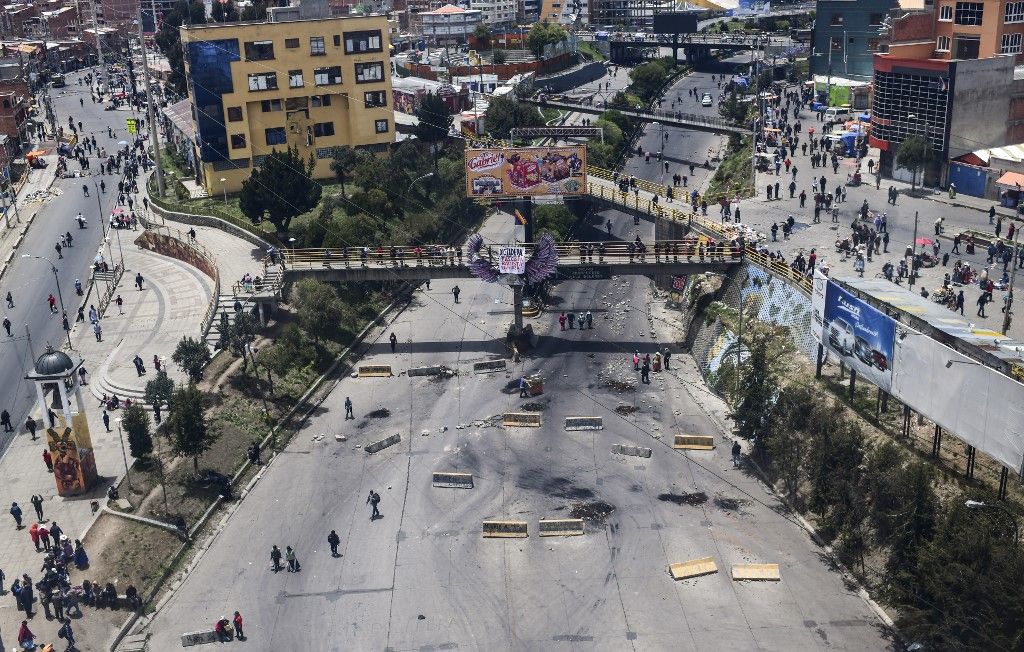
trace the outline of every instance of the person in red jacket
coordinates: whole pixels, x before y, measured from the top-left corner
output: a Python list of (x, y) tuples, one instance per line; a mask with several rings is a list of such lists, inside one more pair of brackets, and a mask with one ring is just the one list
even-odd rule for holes
[(236, 636), (239, 640), (244, 640), (245, 638), (243, 631), (243, 619), (238, 611), (234, 612), (233, 620)]

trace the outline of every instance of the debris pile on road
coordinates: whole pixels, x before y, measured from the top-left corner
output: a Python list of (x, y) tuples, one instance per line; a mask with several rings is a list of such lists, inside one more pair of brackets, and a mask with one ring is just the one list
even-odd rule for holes
[(571, 518), (580, 518), (587, 521), (600, 523), (605, 521), (608, 516), (614, 511), (615, 507), (608, 503), (598, 500), (599, 501), (581, 502), (573, 503), (569, 513)]

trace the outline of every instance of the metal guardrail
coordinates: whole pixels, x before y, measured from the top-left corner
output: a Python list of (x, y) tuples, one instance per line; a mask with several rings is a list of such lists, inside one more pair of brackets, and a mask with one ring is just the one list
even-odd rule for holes
[[(615, 109), (625, 116), (643, 120), (662, 121), (668, 124), (689, 127), (706, 128), (710, 130), (748, 135), (752, 133), (749, 129), (737, 126), (726, 119), (716, 116), (709, 116), (662, 109), (621, 109)], [(572, 112), (583, 112), (598, 113), (610, 108), (605, 105), (585, 105), (564, 101), (553, 101), (542, 97), (535, 99), (524, 99), (520, 102), (546, 107), (560, 109)]]
[(201, 209), (196, 209), (186, 204), (173, 203), (150, 194), (149, 199), (150, 203), (165, 211), (179, 213), (201, 217), (213, 217), (225, 221), (258, 237), (263, 239), (279, 248), (284, 246), (275, 234), (264, 231), (249, 221), (240, 219), (214, 207), (205, 207)]

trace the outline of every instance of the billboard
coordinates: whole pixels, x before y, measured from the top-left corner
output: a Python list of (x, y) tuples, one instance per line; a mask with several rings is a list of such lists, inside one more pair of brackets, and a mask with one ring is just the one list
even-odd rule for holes
[(585, 193), (586, 171), (586, 148), (582, 145), (577, 146), (504, 148), (481, 148), (467, 149), (465, 153), (467, 197), (512, 197), (528, 195), (574, 195)]
[(654, 13), (653, 22), (653, 33), (660, 34), (686, 34), (698, 32), (697, 12), (668, 12), (660, 11)]
[(524, 274), (527, 256), (525, 247), (521, 246), (506, 245), (498, 248), (499, 273), (503, 274)]
[(823, 320), (822, 342), (828, 350), (839, 356), (841, 361), (873, 384), (887, 392), (891, 392), (894, 353), (895, 323), (891, 318), (830, 281), (826, 289)]

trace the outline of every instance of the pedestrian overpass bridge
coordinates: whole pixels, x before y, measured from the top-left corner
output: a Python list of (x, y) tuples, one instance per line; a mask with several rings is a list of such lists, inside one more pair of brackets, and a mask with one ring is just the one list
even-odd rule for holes
[[(685, 113), (681, 111), (659, 109), (615, 109), (623, 115), (645, 122), (655, 122), (669, 126), (722, 134), (735, 134), (746, 136), (753, 134), (751, 130), (734, 124), (723, 117)], [(536, 98), (519, 99), (521, 103), (557, 109), (572, 113), (581, 113), (599, 116), (609, 109), (604, 103), (597, 104), (582, 104), (561, 100), (552, 100), (542, 95)]]

